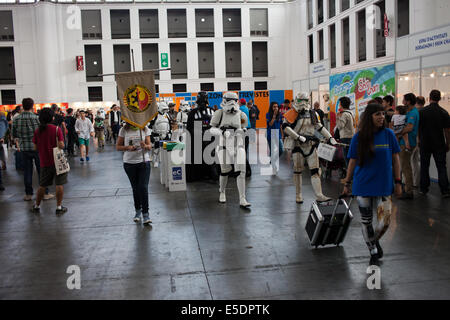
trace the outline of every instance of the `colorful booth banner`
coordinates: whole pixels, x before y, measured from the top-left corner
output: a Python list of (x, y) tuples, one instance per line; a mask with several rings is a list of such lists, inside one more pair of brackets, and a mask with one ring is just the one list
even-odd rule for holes
[(365, 109), (369, 101), (376, 97), (383, 97), (387, 95), (395, 96), (395, 65), (391, 64), (347, 73), (331, 75), (330, 78), (330, 128), (333, 132), (336, 122), (336, 114), (339, 109), (339, 98), (345, 96), (349, 97), (352, 102), (351, 109), (355, 116), (357, 122), (360, 115)]
[[(266, 119), (266, 114), (268, 111), (271, 102), (277, 102), (280, 106), (286, 99), (293, 100), (293, 90), (265, 90), (263, 91), (239, 91), (235, 92), (239, 95), (239, 99), (244, 98), (247, 102), (251, 99), (260, 111), (259, 118), (256, 123), (257, 128), (267, 128)], [(176, 110), (178, 110), (180, 103), (184, 100), (192, 104), (194, 104), (197, 98), (197, 92), (193, 93), (185, 93), (157, 94), (157, 100), (159, 101), (163, 100), (167, 102), (172, 102), (176, 104)], [(216, 105), (220, 110), (220, 106), (224, 92), (208, 92), (209, 107), (214, 108)]]
[[(39, 104), (34, 104), (33, 110), (35, 113), (39, 110), (43, 109), (44, 108), (50, 108), (52, 104), (55, 104), (65, 112), (68, 109), (69, 105), (68, 103), (43, 103)], [(21, 104), (16, 104), (14, 105), (0, 105), (0, 111), (6, 112), (10, 112), (14, 110), (17, 106), (21, 106)]]

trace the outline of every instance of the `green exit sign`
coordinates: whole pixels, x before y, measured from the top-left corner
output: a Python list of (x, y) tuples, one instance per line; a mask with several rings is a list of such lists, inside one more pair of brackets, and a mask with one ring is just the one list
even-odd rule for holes
[(169, 60), (168, 53), (161, 53), (161, 68), (168, 68), (169, 64)]

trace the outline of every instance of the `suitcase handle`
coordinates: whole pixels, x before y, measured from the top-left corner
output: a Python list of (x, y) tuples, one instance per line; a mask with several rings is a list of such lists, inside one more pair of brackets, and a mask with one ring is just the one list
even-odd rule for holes
[(343, 219), (343, 224), (344, 226), (347, 219), (350, 210), (350, 206), (354, 197), (356, 196), (352, 195), (341, 194), (339, 197), (334, 208), (333, 213), (330, 219), (326, 233), (324, 237), (323, 243), (324, 245), (327, 241), (331, 230), (331, 227), (335, 225), (333, 224), (337, 210), (338, 207), (341, 202), (341, 200), (344, 205), (345, 203), (344, 198), (349, 197), (350, 197), (350, 202), (346, 205), (347, 207), (344, 218)]

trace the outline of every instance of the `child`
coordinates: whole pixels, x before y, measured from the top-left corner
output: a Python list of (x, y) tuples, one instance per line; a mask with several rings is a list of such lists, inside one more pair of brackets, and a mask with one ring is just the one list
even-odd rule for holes
[(401, 105), (396, 107), (395, 113), (392, 118), (391, 123), (392, 128), (398, 140), (402, 137), (405, 142), (405, 145), (406, 151), (411, 151), (410, 145), (409, 144), (408, 135), (407, 133), (402, 136), (400, 136), (400, 135), (402, 131), (406, 126), (406, 117), (407, 109), (405, 106)]

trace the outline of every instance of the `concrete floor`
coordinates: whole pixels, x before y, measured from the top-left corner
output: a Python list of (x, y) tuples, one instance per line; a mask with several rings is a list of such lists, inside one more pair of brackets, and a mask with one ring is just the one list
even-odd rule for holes
[[(283, 156), (279, 176), (260, 176), (258, 166), (253, 166), (253, 175), (248, 181), (248, 199), (252, 204), (251, 211), (240, 210), (234, 179), (230, 179), (227, 192), (229, 202), (225, 205), (218, 204), (218, 184), (211, 182), (189, 183), (187, 192), (169, 193), (158, 182), (159, 170), (152, 170), (150, 186), (150, 203), (153, 228), (136, 225), (132, 220), (134, 211), (129, 183), (122, 167), (121, 154), (108, 145), (104, 152), (92, 154), (90, 164), (80, 164), (78, 158), (71, 160), (72, 168), (67, 186), (64, 204), (70, 209), (64, 216), (55, 216), (55, 200), (44, 201), (40, 214), (29, 213), (31, 203), (23, 201), (22, 175), (15, 170), (10, 159), (8, 170), (2, 172), (6, 189), (0, 196), (0, 299), (305, 299), (450, 299), (450, 200), (442, 200), (435, 184), (428, 196), (405, 202), (396, 201), (397, 211), (388, 232), (382, 240), (385, 254), (381, 268), (381, 290), (368, 290), (367, 285), (368, 252), (360, 231), (358, 209), (352, 205), (355, 217), (343, 246), (315, 250), (310, 247), (304, 227), (313, 196), (309, 178), (304, 178), (304, 205), (296, 205), (290, 162)], [(67, 290), (67, 267), (76, 264), (81, 268), (81, 290)], [(324, 193), (336, 197), (339, 193), (338, 177), (323, 183)]]

